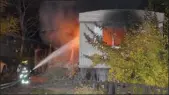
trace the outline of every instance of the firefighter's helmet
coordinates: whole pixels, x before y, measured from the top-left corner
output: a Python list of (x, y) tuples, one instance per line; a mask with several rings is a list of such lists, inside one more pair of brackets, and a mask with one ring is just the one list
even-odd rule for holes
[(28, 60), (25, 60), (20, 63), (24, 64), (28, 64)]

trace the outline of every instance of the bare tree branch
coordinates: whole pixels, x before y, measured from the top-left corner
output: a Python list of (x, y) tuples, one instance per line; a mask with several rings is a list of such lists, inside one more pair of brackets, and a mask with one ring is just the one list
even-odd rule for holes
[(20, 37), (22, 36), (18, 36), (18, 33), (16, 32), (8, 32), (3, 35), (10, 36)]
[(34, 30), (34, 34), (32, 31), (33, 34), (29, 36), (30, 38), (34, 36), (39, 30), (38, 28), (35, 32)]
[(27, 1), (29, 2), (25, 8), (27, 10), (28, 7), (32, 4), (33, 4), (34, 1), (37, 1), (35, 0), (31, 0)]
[(22, 1), (22, 4), (25, 12), (25, 7), (26, 9), (25, 4), (24, 0), (20, 0)]
[(30, 36), (29, 37), (29, 38), (33, 37), (38, 31), (36, 31)]
[(31, 17), (27, 19), (26, 24), (30, 21), (34, 19), (35, 19), (37, 18)]
[[(31, 17), (27, 19), (25, 17), (26, 14), (28, 9), (33, 2), (37, 1), (35, 0), (26, 0), (28, 1), (24, 0), (26, 1), (22, 0), (11, 0), (11, 3), (10, 4), (15, 7), (17, 12), (19, 16), (19, 23), (21, 30), (19, 34), (20, 35), (19, 36), (24, 38), (27, 37), (32, 37), (40, 30), (38, 29), (34, 31), (30, 32), (27, 31), (30, 30), (28, 31), (32, 30), (31, 28), (35, 26), (38, 22), (38, 20), (37, 22), (38, 16), (36, 17)], [(14, 36), (18, 35), (17, 33), (13, 33), (10, 35), (16, 35)], [(10, 33), (11, 32), (7, 33), (10, 34)]]
[(32, 25), (27, 26), (27, 29), (31, 28), (34, 24), (35, 26), (37, 22), (38, 24), (38, 21), (34, 21), (34, 23), (29, 23)]
[(7, 0), (0, 0), (0, 12), (3, 12), (5, 8), (8, 4)]
[(95, 36), (96, 36), (95, 32), (91, 29), (85, 24), (85, 25), (90, 32)]
[[(37, 22), (32, 23), (29, 21), (31, 21), (35, 18), (31, 18), (27, 20), (25, 18), (26, 13), (28, 8), (29, 8), (30, 4), (31, 4), (35, 1), (33, 0), (26, 1), (22, 0), (11, 0), (12, 4), (16, 7), (19, 17), (20, 23), (21, 31), (20, 35), (25, 36), (26, 36), (27, 33), (26, 33), (28, 29), (28, 28), (30, 28), (31, 27), (37, 23)], [(27, 24), (31, 23), (30, 24), (30, 25)], [(27, 25), (28, 27), (27, 29)]]
[(94, 22), (95, 26), (100, 27), (98, 28), (103, 29), (103, 26), (97, 24), (97, 22)]
[(88, 37), (90, 36), (85, 33), (84, 34), (85, 38), (86, 38), (87, 42), (92, 43), (93, 43), (93, 39), (90, 37)]
[(11, 5), (15, 6), (15, 7), (18, 11), (20, 9), (17, 4), (16, 1), (17, 0), (11, 0), (11, 3), (8, 4)]
[(98, 35), (91, 29), (85, 24), (85, 25), (90, 32), (91, 32), (94, 37), (94, 39), (95, 37), (97, 41), (100, 41), (99, 35)]

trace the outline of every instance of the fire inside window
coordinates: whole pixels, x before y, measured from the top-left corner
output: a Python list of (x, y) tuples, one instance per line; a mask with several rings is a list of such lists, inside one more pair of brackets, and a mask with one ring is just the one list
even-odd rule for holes
[(102, 36), (102, 40), (106, 43), (107, 43), (107, 45), (114, 47), (115, 46), (119, 46), (121, 43), (124, 37), (126, 31), (125, 28), (118, 28), (106, 27), (101, 30), (101, 29), (97, 27), (96, 26), (94, 30), (98, 35)]

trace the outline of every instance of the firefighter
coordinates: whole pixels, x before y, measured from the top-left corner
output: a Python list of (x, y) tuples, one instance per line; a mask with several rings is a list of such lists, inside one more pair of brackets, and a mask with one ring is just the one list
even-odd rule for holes
[(29, 76), (30, 70), (29, 69), (28, 62), (29, 61), (25, 60), (21, 62), (22, 63), (18, 65), (17, 72), (19, 77), (19, 81), (20, 80), (22, 84), (28, 84), (29, 82)]

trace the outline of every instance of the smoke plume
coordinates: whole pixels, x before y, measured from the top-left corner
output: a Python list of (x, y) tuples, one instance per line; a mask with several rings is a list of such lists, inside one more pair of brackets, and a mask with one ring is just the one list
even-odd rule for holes
[[(50, 44), (55, 48), (59, 48), (67, 43), (79, 35), (79, 27), (78, 14), (75, 8), (76, 6), (76, 2), (70, 1), (46, 1), (41, 4), (40, 13), (41, 31), (40, 35), (42, 39), (46, 44)], [(78, 59), (78, 47), (77, 47), (73, 49), (73, 56), (72, 53), (72, 49), (68, 50), (70, 51), (63, 52), (63, 54), (62, 55), (58, 57), (53, 59), (54, 63), (59, 62), (68, 61), (72, 60), (71, 61), (77, 63)], [(73, 59), (73, 60), (71, 59), (72, 57)], [(75, 61), (76, 59), (76, 62)]]

